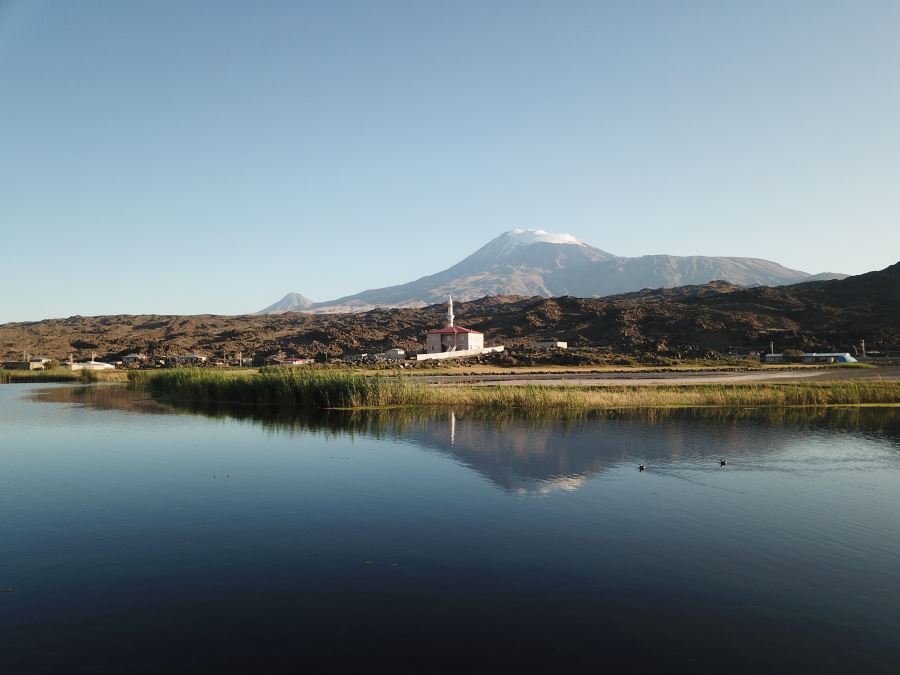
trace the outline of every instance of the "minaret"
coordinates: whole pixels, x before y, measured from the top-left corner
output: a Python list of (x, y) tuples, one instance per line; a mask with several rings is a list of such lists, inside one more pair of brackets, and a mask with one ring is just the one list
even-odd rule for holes
[(448, 328), (452, 328), (454, 325), (454, 318), (453, 307), (452, 294), (449, 294), (448, 311)]

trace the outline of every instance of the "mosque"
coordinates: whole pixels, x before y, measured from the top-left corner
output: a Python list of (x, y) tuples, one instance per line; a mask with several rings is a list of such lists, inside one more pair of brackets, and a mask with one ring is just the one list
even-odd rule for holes
[(484, 333), (454, 325), (453, 301), (451, 295), (448, 300), (447, 323), (446, 327), (428, 331), (426, 335), (426, 348), (425, 353), (416, 355), (417, 360), (457, 358), (497, 352), (501, 352), (505, 349), (502, 345), (484, 348)]

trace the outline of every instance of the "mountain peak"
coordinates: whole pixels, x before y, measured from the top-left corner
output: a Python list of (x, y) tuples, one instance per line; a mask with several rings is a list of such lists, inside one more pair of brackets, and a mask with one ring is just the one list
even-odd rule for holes
[(307, 311), (318, 312), (363, 311), (376, 307), (414, 307), (443, 302), (450, 291), (456, 300), (465, 301), (495, 295), (596, 297), (638, 291), (645, 288), (667, 288), (708, 283), (715, 279), (746, 286), (790, 284), (808, 280), (809, 274), (760, 259), (729, 257), (651, 255), (638, 257), (620, 257), (592, 246), (567, 233), (553, 233), (545, 230), (517, 228), (504, 232), (459, 262), (444, 270), (401, 285), (372, 289), (326, 302), (312, 303), (305, 298), (291, 294), (261, 312)]
[(280, 300), (257, 313), (262, 314), (277, 314), (294, 311), (300, 311), (310, 308), (315, 302), (299, 293), (293, 292), (289, 292)]

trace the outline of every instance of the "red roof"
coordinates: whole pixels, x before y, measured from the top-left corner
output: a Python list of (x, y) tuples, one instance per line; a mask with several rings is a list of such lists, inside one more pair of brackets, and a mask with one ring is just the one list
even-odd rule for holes
[(430, 330), (427, 334), (460, 334), (464, 333), (479, 334), (482, 332), (455, 326), (453, 327), (446, 327), (446, 328)]

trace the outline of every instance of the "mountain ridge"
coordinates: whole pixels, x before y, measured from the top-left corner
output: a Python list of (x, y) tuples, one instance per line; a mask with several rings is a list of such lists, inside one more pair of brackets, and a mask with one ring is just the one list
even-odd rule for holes
[[(286, 311), (307, 311), (329, 313), (366, 311), (380, 307), (423, 307), (441, 300), (451, 293), (461, 302), (494, 295), (603, 297), (648, 288), (664, 288), (722, 280), (745, 286), (777, 285), (847, 276), (834, 273), (808, 274), (761, 258), (716, 256), (674, 256), (663, 254), (628, 257), (618, 256), (590, 245), (569, 234), (550, 233), (543, 230), (514, 229), (500, 235), (447, 269), (403, 284), (372, 289), (322, 302), (313, 302), (298, 294), (289, 294), (257, 313), (270, 314)], [(292, 303), (290, 298), (294, 295), (304, 300)]]
[[(882, 270), (839, 280), (805, 282), (779, 287), (744, 287), (721, 282), (667, 289), (648, 289), (604, 298), (492, 296), (454, 304), (458, 325), (484, 332), (486, 342), (505, 344), (511, 348), (528, 346), (541, 339), (561, 339), (576, 347), (602, 348), (617, 352), (677, 356), (712, 354), (734, 347), (761, 350), (774, 340), (777, 348), (794, 347), (814, 351), (853, 351), (863, 338), (868, 348), (900, 352), (900, 267), (898, 263)], [(425, 331), (445, 323), (445, 302), (422, 308), (375, 309), (363, 314), (294, 313), (233, 316), (200, 315), (194, 316), (123, 315), (58, 319), (0, 325), (0, 350), (5, 358), (14, 358), (26, 348), (35, 354), (63, 358), (71, 351), (83, 358), (94, 352), (103, 360), (114, 360), (134, 351), (162, 357), (195, 352), (218, 357), (240, 351), (249, 356), (339, 356), (348, 352), (378, 352), (395, 346), (412, 351), (423, 348)]]

